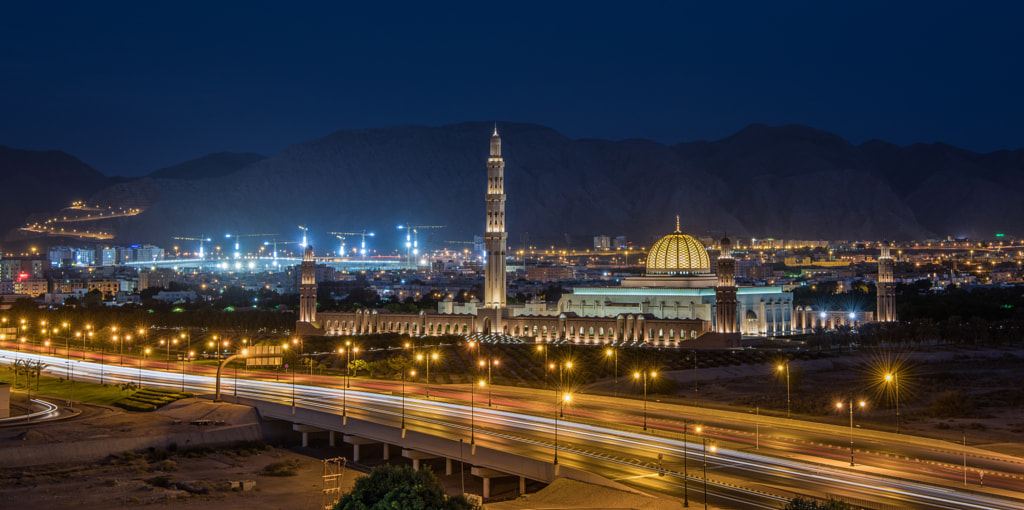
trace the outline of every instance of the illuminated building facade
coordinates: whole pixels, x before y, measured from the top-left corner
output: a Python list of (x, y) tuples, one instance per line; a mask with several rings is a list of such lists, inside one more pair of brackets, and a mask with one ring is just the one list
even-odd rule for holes
[(889, 243), (884, 241), (881, 247), (881, 253), (878, 260), (877, 305), (876, 316), (878, 321), (883, 322), (895, 322), (897, 318), (895, 304), (894, 262), (890, 254), (890, 247)]
[(300, 301), (300, 322), (311, 323), (316, 323), (316, 301), (317, 295), (316, 272), (316, 264), (312, 246), (307, 246), (304, 253), (304, 257), (301, 266), (301, 282), (299, 287)]
[[(731, 255), (731, 243), (723, 239), (722, 254), (718, 259), (718, 274), (712, 274), (710, 256), (701, 241), (680, 231), (677, 218), (676, 231), (663, 237), (653, 245), (648, 255), (645, 276), (624, 278), (619, 287), (580, 287), (561, 297), (558, 307), (560, 311), (586, 317), (610, 317), (625, 314), (649, 314), (658, 319), (700, 320), (715, 324), (711, 330), (723, 335), (772, 336), (793, 334), (794, 330), (792, 293), (776, 286), (756, 287), (735, 287), (734, 276), (735, 262)], [(678, 340), (657, 335), (652, 341)]]

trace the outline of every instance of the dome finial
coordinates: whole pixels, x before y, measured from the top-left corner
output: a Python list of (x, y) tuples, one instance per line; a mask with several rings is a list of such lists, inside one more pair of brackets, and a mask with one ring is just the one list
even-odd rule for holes
[(499, 136), (499, 133), (498, 133), (496, 121), (495, 120), (494, 127), (494, 131), (492, 136)]
[(680, 223), (680, 217), (677, 213), (676, 218), (676, 227), (675, 232), (681, 232)]

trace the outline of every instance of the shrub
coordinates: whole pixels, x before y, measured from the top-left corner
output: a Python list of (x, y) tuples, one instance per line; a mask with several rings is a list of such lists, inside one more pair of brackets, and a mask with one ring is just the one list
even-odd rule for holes
[(298, 460), (290, 460), (270, 463), (260, 471), (260, 475), (265, 476), (271, 476), (280, 477), (297, 475)]

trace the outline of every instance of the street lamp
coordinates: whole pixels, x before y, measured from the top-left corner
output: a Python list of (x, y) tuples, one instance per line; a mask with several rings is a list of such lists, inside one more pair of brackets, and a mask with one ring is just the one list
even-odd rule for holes
[[(684, 418), (683, 423), (684, 440), (683, 447), (683, 458), (684, 478), (683, 476), (684, 484), (684, 507), (689, 507), (688, 500), (688, 485), (687, 450), (688, 450), (687, 433), (688, 422)], [(697, 431), (699, 432), (700, 428), (698, 427)]]
[[(563, 378), (563, 368), (568, 369), (572, 369), (573, 365), (571, 361), (563, 364), (559, 364), (558, 368), (559, 378), (559, 388), (564, 395), (566, 392), (566, 384)], [(560, 414), (564, 419), (564, 404)], [(556, 388), (556, 396), (558, 390)]]
[[(637, 372), (633, 375), (635, 379), (642, 379), (643, 385), (644, 404), (643, 409), (643, 430), (646, 431), (647, 429), (647, 388), (648, 376), (647, 372)], [(658, 374), (655, 372), (650, 372), (650, 378), (655, 378)]]
[[(471, 387), (471, 445), (475, 445), (475, 388), (477, 384), (472, 384)], [(487, 383), (483, 380), (480, 380), (478, 383), (480, 387), (484, 387)]]
[[(853, 412), (854, 408), (853, 401), (852, 397), (849, 401), (850, 429), (850, 466), (854, 466), (854, 443), (853, 420)], [(839, 401), (836, 405), (837, 409), (842, 409), (843, 403)], [(859, 401), (859, 406), (862, 408), (867, 404), (863, 401)]]
[[(559, 402), (557, 390), (556, 389), (555, 407), (554, 412), (555, 426), (554, 459), (553, 464), (558, 465), (558, 434)], [(571, 401), (571, 395), (566, 392), (561, 400), (562, 408), (566, 404)]]
[(66, 341), (66, 359), (70, 361), (70, 351), (69, 347), (70, 341), (70, 332), (69, 325), (66, 321), (61, 325), (66, 331), (65, 337)]
[[(707, 438), (702, 438), (703, 444), (703, 477), (704, 499), (704, 506), (706, 510), (708, 508), (707, 483), (707, 453), (708, 449)], [(717, 448), (713, 443), (710, 447), (712, 453), (716, 452)]]
[[(406, 391), (405, 387), (406, 375), (406, 371), (403, 367), (402, 374), (402, 421), (401, 425), (402, 433), (404, 439), (406, 426), (405, 425), (405, 411), (406, 407), (405, 403), (406, 399)], [(410, 376), (415, 376), (415, 370), (410, 371)]]
[(896, 413), (896, 433), (899, 434), (900, 432), (900, 424), (899, 401), (899, 386), (898, 373), (894, 372), (891, 374), (887, 374), (885, 378), (887, 382), (894, 382), (895, 391)]
[(425, 357), (423, 354), (417, 355), (417, 361), (425, 360), (426, 364), (426, 398), (429, 399), (430, 397), (430, 382), (429, 371), (430, 363), (431, 359), (436, 360), (438, 359), (438, 353), (428, 353)]
[(787, 396), (787, 419), (791, 418), (790, 377), (789, 362), (788, 360), (781, 364), (777, 366), (778, 370), (781, 371), (784, 369), (786, 374)]
[(479, 364), (482, 368), (486, 363), (487, 369), (487, 374), (488, 396), (488, 407), (492, 407), (491, 390), (491, 386), (492, 382), (491, 378), (492, 372), (491, 370), (492, 366), (498, 364), (499, 361), (492, 358), (486, 361), (482, 360), (479, 361)]
[(614, 396), (617, 397), (617, 384), (618, 380), (617, 361), (617, 349), (606, 349), (606, 356), (613, 356), (614, 364), (614, 374), (613, 378), (614, 382)]
[(139, 387), (141, 390), (142, 386), (142, 374), (143, 360), (148, 358), (149, 352), (150, 354), (150, 349), (146, 348), (144, 352), (144, 358), (140, 358), (139, 363)]
[[(544, 352), (544, 367), (548, 366), (548, 346), (544, 345), (537, 345), (537, 352)], [(547, 374), (545, 374), (544, 379), (544, 387), (547, 388), (548, 386), (548, 381)]]

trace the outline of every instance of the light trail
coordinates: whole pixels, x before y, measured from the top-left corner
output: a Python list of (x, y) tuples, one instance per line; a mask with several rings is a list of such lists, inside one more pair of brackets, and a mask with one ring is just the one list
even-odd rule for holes
[[(476, 406), (413, 397), (296, 383), (286, 379), (277, 382), (240, 379), (222, 375), (222, 398), (229, 402), (236, 390), (238, 396), (292, 405), (305, 408), (319, 409), (336, 414), (341, 413), (343, 394), (348, 414), (397, 428), (405, 399), (407, 428), (456, 439), (467, 434), (472, 415), (477, 445), (509, 451), (512, 447), (518, 454), (546, 461), (553, 454), (555, 418)], [(750, 508), (776, 508), (779, 503), (799, 494), (822, 496), (841, 493), (887, 505), (940, 509), (1008, 510), (1021, 508), (1021, 502), (927, 483), (831, 467), (721, 447), (707, 458), (707, 468), (716, 477), (707, 479), (709, 498)], [(694, 497), (702, 498), (703, 478), (695, 475), (703, 466), (701, 443), (651, 435), (560, 418), (558, 422), (558, 447), (560, 463), (605, 475), (648, 490), (665, 492), (668, 486), (679, 487), (684, 480), (691, 486)], [(0, 364), (7, 364), (17, 357), (36, 360), (48, 365), (43, 372), (64, 377), (67, 363), (74, 364), (75, 377), (96, 380), (102, 369), (105, 379), (115, 383), (140, 381), (139, 367), (105, 365), (38, 354), (0, 351)], [(215, 381), (209, 376), (141, 368), (141, 376), (146, 386), (180, 390), (183, 384), (188, 392), (211, 392)], [(692, 461), (688, 477), (675, 469), (685, 453)], [(740, 485), (768, 487), (760, 491)], [(661, 452), (664, 464), (654, 461)], [(651, 478), (650, 473), (665, 473)]]

